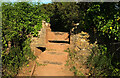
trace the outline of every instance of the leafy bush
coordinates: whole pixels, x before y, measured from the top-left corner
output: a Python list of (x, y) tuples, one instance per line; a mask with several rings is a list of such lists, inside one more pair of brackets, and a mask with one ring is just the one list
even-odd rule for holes
[[(42, 13), (39, 8), (41, 5), (38, 3), (37, 5), (30, 3), (24, 2), (20, 2), (18, 3), (2, 3), (2, 27), (3, 27), (2, 31), (2, 35), (3, 49), (2, 54), (3, 70), (2, 69), (3, 76), (15, 76), (17, 73), (19, 69), (19, 67), (26, 63), (31, 59), (33, 59), (35, 58), (32, 53), (30, 47), (30, 37), (27, 37), (27, 35), (30, 35), (37, 36), (38, 32), (42, 27), (42, 20), (46, 20), (48, 23), (50, 20), (47, 15)], [(7, 42), (11, 42), (11, 47), (8, 46), (9, 43)], [(10, 49), (9, 51), (7, 50)]]
[(111, 55), (107, 55), (107, 51), (108, 53), (107, 48), (107, 47), (101, 45), (99, 46), (93, 47), (92, 49), (92, 53), (90, 57), (89, 56), (87, 64), (90, 69), (91, 76), (120, 76), (120, 75), (119, 72), (120, 74), (120, 69), (117, 68), (112, 65), (112, 61), (113, 63)]
[(119, 31), (120, 26), (119, 21), (120, 23), (119, 18), (120, 17), (119, 14), (120, 10), (119, 7), (119, 3), (95, 3), (91, 4), (90, 8), (87, 10), (85, 18), (85, 24), (86, 26), (84, 27), (86, 31), (90, 31), (90, 32), (92, 31), (95, 37), (98, 42), (99, 47), (95, 47), (93, 50), (93, 53), (89, 59), (92, 68), (92, 66), (95, 67), (91, 69), (92, 76), (93, 75), (95, 75), (100, 76), (98, 75), (107, 76), (119, 76), (120, 74), (119, 75), (120, 70), (119, 66), (120, 64), (118, 63), (120, 63), (118, 55), (120, 55), (119, 50), (120, 52), (119, 40), (120, 42), (120, 29)]

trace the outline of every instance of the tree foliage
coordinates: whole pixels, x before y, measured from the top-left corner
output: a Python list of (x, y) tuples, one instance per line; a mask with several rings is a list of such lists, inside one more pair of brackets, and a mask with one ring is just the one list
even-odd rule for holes
[[(47, 15), (42, 13), (39, 7), (41, 7), (42, 6), (38, 3), (37, 5), (35, 4), (25, 2), (21, 2), (17, 3), (2, 3), (2, 35), (3, 49), (2, 53), (3, 71), (3, 76), (12, 76), (16, 75), (19, 68), (21, 66), (30, 59), (34, 58), (30, 48), (30, 37), (28, 37), (26, 36), (32, 34), (30, 35), (37, 36), (38, 34), (38, 29), (39, 31), (42, 27), (42, 20), (46, 20), (48, 22), (50, 21)], [(11, 43), (11, 47), (9, 53), (7, 53), (8, 45), (9, 40)]]
[[(82, 2), (77, 3), (63, 2), (59, 3), (55, 2), (55, 3), (44, 5), (43, 6), (47, 13), (50, 14), (51, 24), (52, 26), (50, 27), (54, 30), (59, 31), (68, 31), (73, 27), (72, 24), (75, 23), (79, 22), (80, 24), (77, 29), (76, 29), (78, 33), (82, 31), (80, 30), (86, 31), (90, 34), (92, 38), (90, 38), (91, 42), (97, 40), (98, 44), (98, 48), (97, 46), (95, 50), (93, 47), (93, 56), (91, 53), (91, 58), (88, 63), (92, 65), (89, 67), (96, 67), (90, 71), (92, 75), (100, 76), (108, 76), (106, 75), (113, 76), (119, 76), (120, 68), (120, 63), (119, 59), (120, 59), (118, 56), (120, 55), (119, 50), (120, 52), (120, 14), (119, 16), (120, 10), (120, 3), (109, 3), (103, 2), (95, 3), (89, 2), (91, 3), (80, 3)], [(96, 55), (96, 56), (94, 55), (95, 53)], [(50, 8), (51, 7), (53, 8)]]
[[(72, 29), (74, 23), (78, 23), (79, 22), (80, 24), (77, 29), (76, 29), (78, 33), (82, 31), (80, 30), (86, 31), (90, 34), (92, 38), (91, 41), (93, 40), (93, 41), (97, 40), (98, 44), (98, 46), (93, 48), (93, 52), (89, 58), (88, 61), (88, 65), (90, 65), (91, 69), (90, 71), (92, 75), (100, 76), (120, 76), (120, 62), (119, 58), (120, 52), (119, 54), (120, 48), (120, 3), (109, 3), (103, 2), (95, 3), (89, 2), (91, 3), (79, 2), (78, 3), (72, 2), (55, 2), (48, 4), (42, 4), (42, 5), (39, 3), (35, 4), (31, 3), (21, 2), (19, 3), (3, 3), (2, 6), (2, 16), (3, 32), (2, 30), (3, 49), (2, 55), (3, 61), (3, 69), (4, 74), (8, 74), (9, 75), (16, 71), (8, 72), (11, 70), (15, 70), (11, 67), (14, 66), (18, 71), (19, 65), (20, 67), (23, 63), (21, 62), (28, 60), (27, 58), (31, 58), (30, 48), (29, 45), (30, 41), (28, 37), (25, 35), (31, 34), (35, 36), (37, 36), (37, 31), (41, 29), (42, 25), (41, 24), (41, 20), (45, 20), (51, 23), (51, 27), (53, 31), (70, 31), (70, 29)], [(8, 41), (12, 41), (12, 46), (9, 53), (7, 55), (6, 50), (8, 47)], [(29, 54), (28, 57), (24, 55)], [(10, 70), (7, 72), (5, 71)]]
[(95, 76), (120, 76), (120, 63), (119, 59), (120, 59), (118, 56), (120, 55), (119, 50), (120, 52), (120, 23), (119, 19), (120, 15), (119, 16), (120, 10), (120, 8), (119, 3), (92, 3), (86, 13), (85, 18), (85, 22), (84, 29), (89, 32), (93, 32), (95, 37), (94, 37), (97, 41), (99, 45), (100, 46), (96, 48), (98, 49), (93, 49), (93, 54), (91, 55), (92, 57), (89, 64), (91, 64), (91, 67), (96, 67), (91, 70), (91, 74)]
[(76, 3), (66, 2), (67, 3), (61, 2), (63, 3), (57, 2), (55, 2), (51, 4), (43, 5), (45, 12), (46, 10), (45, 14), (46, 12), (51, 16), (49, 16), (51, 20), (50, 23), (51, 23), (51, 27), (53, 31), (69, 31), (70, 27), (71, 28), (73, 20), (74, 22), (78, 22), (80, 19), (79, 20), (79, 15), (80, 11), (79, 13), (79, 8)]

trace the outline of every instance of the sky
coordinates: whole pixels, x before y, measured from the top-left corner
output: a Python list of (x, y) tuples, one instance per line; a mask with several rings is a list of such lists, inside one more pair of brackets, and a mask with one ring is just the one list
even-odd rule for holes
[[(90, 1), (97, 2), (103, 1), (106, 2), (119, 2), (119, 0), (54, 0), (53, 1), (62, 2), (60, 1), (65, 2), (92, 2)], [(0, 2), (23, 2), (27, 1), (32, 2), (41, 2), (47, 4), (47, 3), (51, 3), (52, 1), (52, 0), (0, 0)]]
[(51, 3), (53, 1), (51, 0), (2, 0), (2, 2), (23, 2), (27, 1), (32, 2), (41, 2), (47, 4), (47, 3)]
[(53, 1), (49, 0), (40, 0), (44, 3), (51, 3)]

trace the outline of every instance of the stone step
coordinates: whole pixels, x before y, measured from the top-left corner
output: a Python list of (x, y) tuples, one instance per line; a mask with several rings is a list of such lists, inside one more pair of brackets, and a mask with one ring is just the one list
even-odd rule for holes
[(48, 43), (46, 46), (47, 50), (52, 49), (56, 51), (63, 51), (64, 53), (64, 49), (65, 51), (68, 47), (69, 49), (69, 44), (63, 43)]
[[(64, 64), (65, 64), (67, 59), (68, 53), (67, 52), (63, 52), (63, 54), (59, 55), (59, 51), (58, 53), (57, 51), (58, 55), (56, 54), (50, 54), (46, 51), (42, 53), (41, 53), (40, 57), (39, 55), (37, 61), (41, 63), (42, 62), (47, 61), (54, 62), (52, 63), (56, 62), (60, 62)], [(60, 53), (61, 53), (61, 52), (60, 51)]]
[(45, 46), (47, 45), (43, 44), (31, 43), (31, 47), (47, 47)]
[(65, 55), (65, 53), (63, 52), (47, 52), (48, 54), (57, 55)]
[(68, 33), (60, 32), (49, 32), (47, 36), (48, 40), (54, 41), (52, 40), (57, 41), (69, 41), (69, 37), (68, 39), (69, 35)]
[(48, 41), (69, 41), (69, 39), (61, 39), (57, 37), (55, 38), (48, 38)]
[(45, 61), (41, 61), (41, 64), (53, 64), (58, 65), (62, 65), (64, 63), (58, 62), (54, 62), (46, 60)]
[[(50, 76), (52, 77), (50, 78), (54, 78), (51, 76), (71, 76), (75, 75), (67, 69), (65, 69), (65, 67), (60, 65), (50, 64), (49, 64), (45, 66), (37, 66), (35, 69), (33, 76)], [(39, 71), (39, 72), (38, 73), (38, 71)], [(55, 77), (55, 78), (56, 78), (57, 77)], [(60, 77), (58, 77), (58, 78), (59, 78)]]

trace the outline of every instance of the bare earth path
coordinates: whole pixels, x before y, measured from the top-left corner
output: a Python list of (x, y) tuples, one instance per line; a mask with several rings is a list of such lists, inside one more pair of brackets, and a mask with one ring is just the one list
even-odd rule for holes
[[(52, 42), (48, 42), (46, 48), (47, 48), (46, 51), (42, 52), (40, 56), (36, 59), (38, 63), (43, 64), (45, 64), (45, 66), (36, 66), (33, 76), (72, 76), (75, 75), (71, 72), (69, 70), (65, 65), (67, 60), (68, 53), (63, 51), (66, 50), (69, 46), (69, 44), (67, 43), (60, 43)], [(64, 38), (68, 36), (68, 34), (60, 32), (55, 32), (57, 33), (49, 33), (48, 38), (48, 40), (52, 40), (53, 42), (53, 40), (60, 41), (60, 40), (65, 41)]]
[[(46, 23), (43, 20), (42, 24), (42, 28), (40, 32), (39, 30), (38, 37), (32, 37), (31, 40), (32, 41), (30, 45), (32, 53), (33, 51), (34, 53), (34, 55), (37, 56), (36, 60), (33, 61), (28, 58), (30, 62), (28, 63), (30, 64), (24, 65), (24, 66), (20, 68), (20, 70), (17, 75), (18, 76), (74, 76), (74, 70), (73, 72), (69, 70), (72, 67), (76, 67), (78, 72), (78, 70), (79, 69), (80, 73), (81, 71), (85, 76), (87, 72), (87, 71), (86, 67), (81, 64), (83, 63), (78, 64), (77, 62), (82, 62), (82, 58), (84, 62), (86, 60), (82, 57), (86, 57), (84, 54), (89, 54), (89, 49), (90, 47), (88, 42), (86, 42), (86, 33), (82, 33), (83, 35), (78, 34), (78, 37), (77, 35), (75, 36), (74, 34), (73, 38), (71, 35), (70, 45), (69, 42), (69, 34), (66, 32), (52, 32), (50, 26), (50, 24)], [(69, 59), (71, 58), (67, 56), (71, 54), (67, 54), (69, 53), (64, 51), (68, 49), (66, 48), (75, 49), (77, 53), (78, 51), (77, 55), (78, 59), (80, 56), (80, 59), (76, 61), (73, 61), (77, 59), (72, 57), (72, 59)], [(70, 67), (69, 66), (65, 66), (66, 63), (66, 65), (68, 64), (68, 60), (71, 60)], [(84, 67), (83, 70), (80, 69), (82, 66)], [(85, 40), (84, 38), (85, 36)], [(77, 42), (76, 40), (77, 38)], [(73, 50), (72, 52), (74, 52)], [(81, 55), (83, 54), (83, 56)], [(82, 51), (83, 50), (85, 51)]]
[[(63, 51), (66, 50), (69, 46), (69, 44), (67, 43), (60, 43), (52, 42), (48, 42), (46, 48), (47, 48), (46, 51), (42, 52), (40, 56), (36, 59), (38, 63), (43, 64), (47, 64), (44, 66), (36, 66), (33, 76), (73, 76), (73, 73), (69, 71), (69, 69), (65, 66), (67, 59), (68, 53)], [(64, 38), (68, 36), (68, 34), (60, 32), (57, 32), (57, 34), (55, 33), (49, 33), (48, 38), (48, 40), (53, 40), (51, 41), (55, 40), (58, 41), (62, 39), (63, 42), (64, 40)]]
[[(69, 44), (67, 44), (63, 43), (65, 44), (60, 43), (62, 44), (58, 43), (48, 43), (48, 48), (45, 52), (41, 53), (41, 54), (37, 60), (38, 63), (43, 64), (47, 64), (44, 66), (38, 66), (36, 67), (33, 75), (36, 76), (73, 76), (73, 73), (69, 71), (69, 69), (65, 66), (67, 59), (68, 53), (64, 52), (63, 49), (67, 49), (65, 48), (69, 46)], [(61, 51), (60, 49), (61, 46)]]
[[(31, 72), (34, 72), (32, 74), (32, 76), (74, 76), (73, 72), (69, 71), (69, 69), (66, 65), (65, 67), (66, 61), (68, 60), (67, 56), (68, 58), (68, 53), (63, 51), (66, 50), (68, 48), (69, 48), (70, 43), (69, 45), (68, 42), (67, 43), (65, 42), (70, 40), (68, 38), (68, 33), (62, 32), (49, 32), (48, 35), (48, 41), (46, 45), (46, 50), (44, 52), (40, 53), (38, 52), (40, 52), (39, 49), (35, 50), (36, 54), (37, 53), (36, 55), (38, 56), (36, 60), (35, 59), (36, 63), (41, 64), (39, 65), (36, 64), (35, 67), (34, 67), (34, 62), (32, 60), (29, 64), (29, 66), (22, 69), (22, 72), (19, 73), (18, 76), (30, 76)], [(39, 41), (38, 44), (40, 43)], [(34, 68), (34, 71), (33, 68), (33, 66)], [(33, 70), (33, 71), (30, 71), (32, 70)]]

